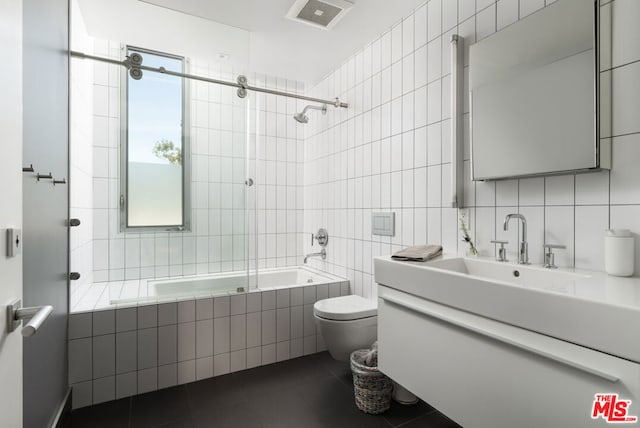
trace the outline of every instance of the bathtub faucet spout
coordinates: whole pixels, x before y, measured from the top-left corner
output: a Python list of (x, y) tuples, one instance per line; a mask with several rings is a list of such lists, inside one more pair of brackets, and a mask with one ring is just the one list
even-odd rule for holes
[(319, 256), (323, 259), (321, 260), (326, 260), (326, 249), (323, 248), (320, 252), (316, 253), (307, 254), (304, 259), (304, 264), (306, 264), (309, 257)]

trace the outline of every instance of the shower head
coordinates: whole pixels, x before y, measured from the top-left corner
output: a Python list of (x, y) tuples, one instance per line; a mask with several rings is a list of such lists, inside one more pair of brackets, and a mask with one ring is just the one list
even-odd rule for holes
[(298, 113), (297, 113), (293, 116), (296, 121), (300, 123), (304, 124), (308, 123), (308, 116), (307, 116), (302, 112)]
[(300, 123), (304, 124), (308, 123), (309, 117), (305, 114), (308, 109), (312, 109), (321, 110), (323, 115), (325, 115), (327, 111), (327, 106), (328, 105), (324, 104), (322, 106), (318, 106), (308, 105), (304, 108), (302, 112), (298, 113), (297, 113), (293, 116), (296, 121)]

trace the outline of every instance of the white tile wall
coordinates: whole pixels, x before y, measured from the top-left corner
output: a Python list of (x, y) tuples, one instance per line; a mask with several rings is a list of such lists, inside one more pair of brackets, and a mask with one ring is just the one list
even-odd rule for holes
[[(303, 109), (305, 104), (296, 100), (256, 93), (250, 101), (249, 130), (250, 128), (249, 175), (255, 178), (256, 185), (249, 190), (249, 205), (250, 249), (251, 265), (261, 267), (274, 267), (299, 265), (302, 257), (301, 235), (303, 219), (303, 143), (303, 126), (292, 119), (293, 114)], [(259, 86), (295, 93), (303, 93), (304, 87), (301, 83), (253, 73), (249, 78)]]
[[(210, 298), (83, 313), (71, 313), (69, 321), (69, 382), (74, 389), (74, 408), (76, 408), (233, 372), (325, 350), (323, 341), (319, 338), (312, 310), (314, 301), (329, 296), (349, 295), (349, 282), (337, 282), (332, 284), (308, 285), (294, 288)], [(275, 310), (276, 295), (280, 297)], [(266, 300), (266, 307), (261, 305)]]
[[(70, 105), (72, 110), (70, 117), (70, 166), (69, 170), (70, 202), (70, 217), (81, 219), (81, 226), (70, 228), (70, 271), (82, 273), (80, 279), (70, 283), (70, 295), (72, 301), (81, 299), (93, 281), (93, 179), (94, 163), (92, 147), (94, 133), (103, 135), (99, 125), (94, 122), (92, 114), (93, 102), (93, 86), (94, 76), (98, 76), (102, 69), (86, 61), (70, 61)], [(74, 14), (72, 37), (72, 44), (76, 50), (93, 51), (93, 41), (88, 35), (82, 19)]]
[[(191, 83), (191, 231), (182, 233), (119, 233), (119, 194), (118, 170), (120, 139), (120, 89), (121, 71), (115, 66), (99, 64), (87, 71), (78, 69), (76, 80), (88, 91), (88, 100), (76, 103), (81, 112), (73, 117), (79, 128), (78, 133), (89, 150), (72, 149), (85, 156), (78, 163), (90, 192), (85, 192), (79, 178), (71, 196), (88, 200), (78, 213), (86, 227), (88, 242), (78, 239), (77, 248), (84, 242), (92, 251), (78, 252), (76, 259), (88, 261), (77, 268), (91, 282), (126, 280), (241, 270), (249, 253), (252, 266), (269, 267), (298, 265), (301, 260), (303, 158), (302, 129), (290, 116), (303, 108), (303, 104), (269, 95), (251, 93), (247, 99), (238, 99), (234, 89), (197, 82)], [(191, 60), (190, 71), (200, 75), (231, 80), (241, 73), (220, 64)], [(253, 74), (248, 77), (253, 85), (294, 92), (303, 92), (302, 83)], [(121, 56), (120, 43), (95, 40), (92, 46), (84, 46), (83, 50), (116, 58)], [(245, 178), (251, 176), (256, 184), (250, 189), (246, 200), (252, 214), (245, 218)], [(94, 127), (83, 130), (86, 123)], [(248, 234), (252, 236), (247, 249)], [(248, 148), (249, 162), (245, 160)]]
[[(448, 39), (451, 33), (458, 33), (470, 44), (550, 4), (550, 0), (431, 0), (365, 46), (308, 92), (312, 95), (325, 98), (337, 95), (350, 104), (350, 109), (330, 109), (326, 117), (314, 116), (305, 129), (304, 226), (305, 236), (322, 226), (327, 228), (331, 237), (327, 260), (311, 259), (312, 266), (350, 278), (356, 294), (375, 297), (375, 286), (370, 256), (389, 254), (404, 246), (427, 243), (442, 244), (447, 252), (464, 252), (466, 248), (460, 241), (456, 210), (446, 207), (442, 200), (449, 182), (449, 133), (450, 125), (448, 95), (450, 80)], [(590, 269), (603, 269), (602, 253), (604, 230), (609, 227), (629, 227), (638, 235), (640, 226), (632, 215), (640, 204), (640, 175), (636, 161), (640, 155), (640, 85), (637, 77), (640, 71), (640, 41), (635, 23), (640, 16), (638, 4), (632, 0), (614, 0), (601, 6), (602, 17), (611, 16), (613, 50), (604, 49), (601, 73), (604, 83), (611, 81), (612, 99), (611, 129), (607, 126), (608, 118), (603, 116), (603, 138), (612, 136), (613, 168), (611, 172), (491, 182), (465, 182), (465, 201), (469, 208), (469, 227), (481, 255), (494, 255), (493, 239), (509, 239), (509, 258), (516, 258), (517, 227), (512, 227), (508, 233), (502, 232), (502, 222), (506, 213), (521, 212), (528, 218), (530, 258), (535, 262), (542, 262), (544, 242), (563, 244), (568, 247), (555, 257), (559, 265)], [(370, 235), (371, 211), (394, 211), (396, 215), (396, 235), (390, 238)], [(465, 169), (469, 168), (469, 127), (468, 106), (465, 102)], [(305, 253), (312, 250), (307, 239), (303, 239)], [(371, 57), (373, 61), (360, 64), (360, 56)], [(635, 264), (640, 268), (640, 253)]]

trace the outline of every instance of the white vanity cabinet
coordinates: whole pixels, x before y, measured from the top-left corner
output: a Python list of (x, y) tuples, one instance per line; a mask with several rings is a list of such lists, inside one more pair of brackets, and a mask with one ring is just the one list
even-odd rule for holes
[(620, 399), (631, 400), (627, 416), (640, 416), (640, 365), (634, 362), (464, 311), (379, 284), (378, 344), (379, 348), (379, 368), (386, 374), (465, 428), (580, 428), (596, 426), (610, 426), (603, 418), (591, 419), (595, 394), (618, 394)]

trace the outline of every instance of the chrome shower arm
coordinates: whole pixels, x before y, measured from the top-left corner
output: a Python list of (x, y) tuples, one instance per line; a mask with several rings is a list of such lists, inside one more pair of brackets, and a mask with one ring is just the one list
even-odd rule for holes
[(327, 104), (323, 104), (322, 106), (308, 105), (305, 107), (301, 113), (303, 115), (305, 114), (307, 110), (311, 109), (320, 110), (324, 113), (322, 114), (326, 114), (327, 108)]

